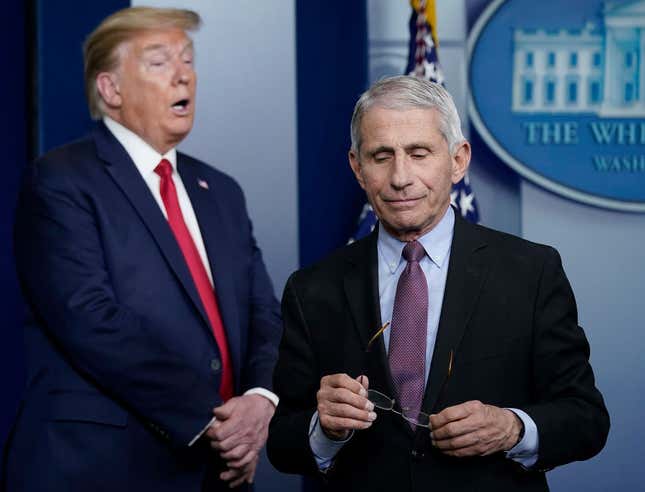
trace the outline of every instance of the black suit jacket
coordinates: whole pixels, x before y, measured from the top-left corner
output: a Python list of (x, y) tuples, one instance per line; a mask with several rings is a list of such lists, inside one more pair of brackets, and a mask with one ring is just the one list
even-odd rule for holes
[[(530, 472), (500, 453), (486, 457), (450, 458), (432, 448), (428, 431), (420, 428), (415, 432), (395, 413), (378, 411), (378, 418), (369, 430), (357, 432), (340, 451), (325, 478), (331, 490), (426, 490), (430, 486), (435, 490), (548, 490), (543, 469), (594, 456), (603, 446), (609, 429), (609, 418), (588, 361), (589, 347), (582, 329), (578, 326), (575, 301), (556, 250), (469, 223), (457, 216), (439, 328), (422, 409), (433, 414), (449, 406), (471, 400), (504, 407), (515, 407), (526, 411), (536, 423), (539, 436), (539, 460)], [(354, 377), (366, 371), (371, 387), (395, 396), (382, 339), (366, 354), (367, 342), (381, 324), (377, 280), (377, 233), (346, 247), (316, 265), (294, 273), (287, 283), (283, 299), (284, 331), (273, 385), (282, 400), (271, 424), (268, 446), (269, 458), (279, 470), (294, 473), (318, 473), (308, 439), (309, 424), (316, 407), (316, 395), (322, 375), (345, 372)], [(452, 372), (448, 371), (451, 350), (454, 354)]]

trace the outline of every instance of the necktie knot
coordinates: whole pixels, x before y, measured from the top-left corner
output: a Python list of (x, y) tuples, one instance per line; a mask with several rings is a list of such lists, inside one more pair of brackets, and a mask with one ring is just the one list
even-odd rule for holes
[(153, 171), (162, 178), (169, 178), (172, 174), (172, 166), (170, 162), (166, 159), (162, 159)]
[(418, 262), (425, 256), (425, 251), (423, 247), (417, 240), (407, 243), (403, 250), (402, 254), (404, 258), (407, 262)]

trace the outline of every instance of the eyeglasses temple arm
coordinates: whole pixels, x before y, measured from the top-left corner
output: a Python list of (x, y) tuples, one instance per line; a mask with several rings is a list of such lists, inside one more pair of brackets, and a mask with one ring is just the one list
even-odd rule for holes
[(373, 342), (377, 340), (378, 338), (385, 330), (390, 324), (389, 320), (388, 322), (384, 323), (381, 327), (372, 337), (369, 341), (367, 345), (366, 351), (369, 351)]

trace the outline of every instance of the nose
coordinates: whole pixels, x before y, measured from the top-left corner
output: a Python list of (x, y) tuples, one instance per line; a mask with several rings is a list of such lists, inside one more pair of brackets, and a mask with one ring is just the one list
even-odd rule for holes
[(395, 154), (390, 176), (390, 183), (393, 188), (397, 190), (402, 190), (413, 183), (413, 176), (410, 169), (408, 156), (397, 154)]
[(195, 74), (192, 63), (187, 63), (180, 59), (176, 61), (175, 78), (175, 84), (188, 84), (194, 80)]

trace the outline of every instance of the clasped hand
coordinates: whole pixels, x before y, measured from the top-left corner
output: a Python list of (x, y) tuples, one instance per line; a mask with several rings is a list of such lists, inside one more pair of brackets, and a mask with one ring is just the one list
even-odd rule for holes
[(260, 450), (267, 440), (268, 434), (268, 424), (275, 410), (274, 404), (262, 395), (251, 394), (232, 398), (222, 405), (214, 409), (213, 413), (217, 419), (206, 432), (206, 436), (210, 439), (210, 444), (213, 449), (217, 450), (226, 463), (228, 469), (220, 474), (220, 479), (229, 482), (230, 487), (235, 487), (245, 482), (252, 483), (254, 477)]

